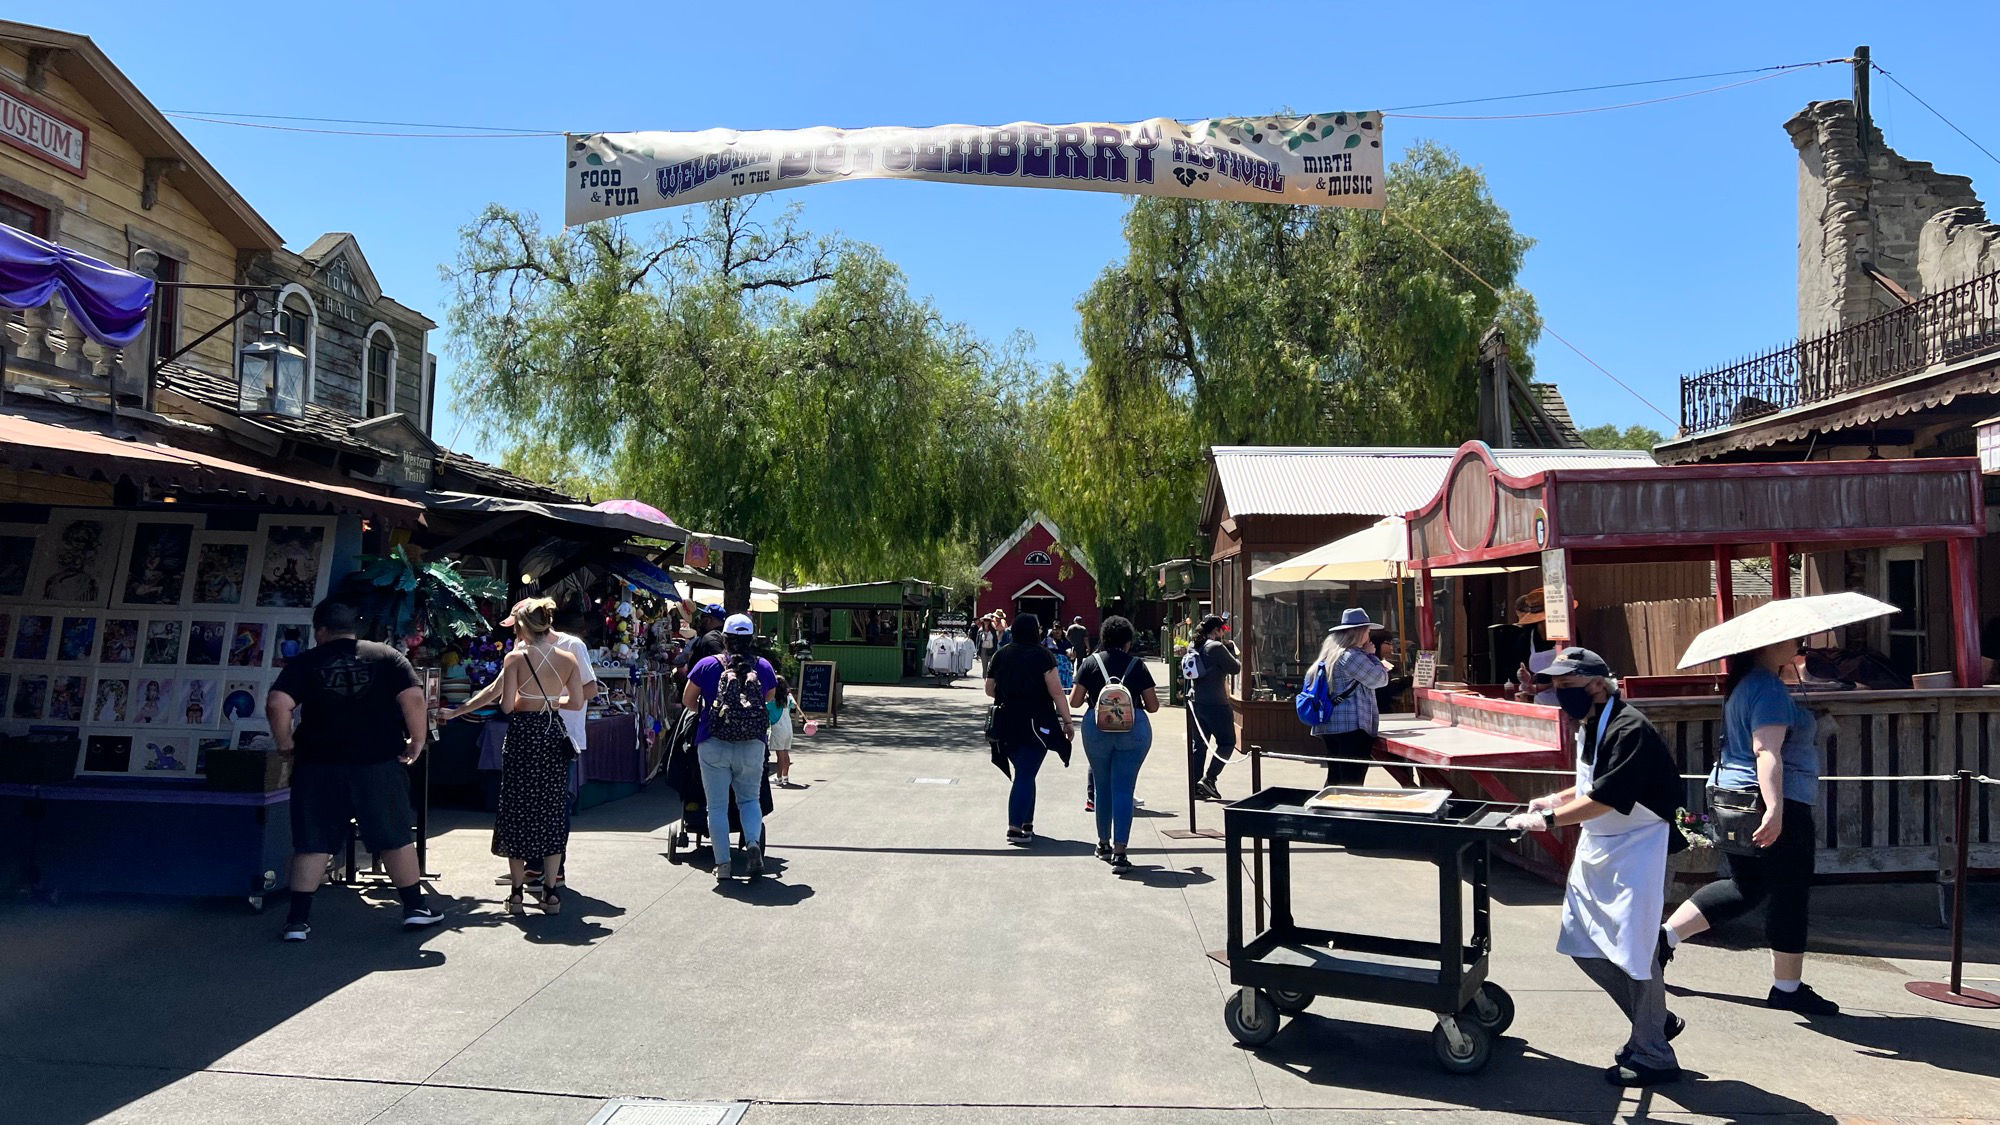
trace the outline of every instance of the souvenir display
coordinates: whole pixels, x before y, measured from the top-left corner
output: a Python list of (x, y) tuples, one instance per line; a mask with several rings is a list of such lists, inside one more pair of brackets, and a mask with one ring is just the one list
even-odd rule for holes
[(140, 633), (139, 620), (132, 618), (108, 618), (104, 621), (102, 642), (99, 661), (105, 664), (130, 664), (137, 660)]
[(116, 604), (127, 606), (151, 606), (172, 607), (182, 605), (196, 520), (189, 516), (170, 519), (139, 518), (132, 523)]
[(228, 648), (228, 665), (235, 667), (259, 667), (263, 666), (265, 624), (258, 621), (238, 621), (235, 625)]
[(189, 636), (185, 663), (192, 665), (220, 666), (229, 635), (226, 621), (212, 619), (196, 619), (189, 624)]
[(330, 524), (326, 521), (314, 523), (287, 521), (267, 522), (255, 604), (260, 607), (311, 608), (324, 593), (326, 576), (326, 554), (330, 538)]
[(57, 675), (52, 677), (46, 720), (54, 722), (82, 722), (85, 717), (84, 708), (88, 681), (86, 677), (79, 675)]
[(195, 536), (194, 575), (189, 598), (190, 604), (197, 606), (237, 606), (242, 604), (250, 574), (250, 562), (255, 540), (253, 535), (203, 532)]
[(103, 605), (110, 594), (112, 575), (118, 557), (125, 514), (120, 512), (55, 511), (42, 537), (41, 564), (29, 586), (28, 597), (47, 603), (75, 605)]
[(92, 721), (99, 723), (122, 724), (129, 721), (128, 703), (130, 688), (130, 680), (120, 677), (100, 677), (96, 683), (91, 712)]
[(143, 663), (172, 665), (181, 662), (183, 624), (178, 618), (161, 618), (148, 621), (142, 653)]
[(45, 614), (25, 614), (20, 616), (12, 653), (14, 659), (38, 661), (48, 659), (53, 628), (53, 617)]

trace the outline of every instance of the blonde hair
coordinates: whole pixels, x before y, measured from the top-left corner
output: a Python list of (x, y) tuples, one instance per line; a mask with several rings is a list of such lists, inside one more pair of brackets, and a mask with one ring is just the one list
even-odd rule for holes
[(551, 632), (556, 604), (553, 599), (545, 597), (525, 599), (515, 605), (511, 614), (517, 627), (537, 636)]

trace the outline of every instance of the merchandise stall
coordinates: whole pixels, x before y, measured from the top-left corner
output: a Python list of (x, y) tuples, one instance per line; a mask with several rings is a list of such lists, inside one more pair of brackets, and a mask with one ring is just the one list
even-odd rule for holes
[[(1967, 458), (1550, 470), (1515, 476), (1502, 471), (1482, 444), (1463, 446), (1436, 497), (1409, 515), (1410, 555), (1419, 572), (1421, 644), (1435, 651), (1439, 633), (1430, 577), (1445, 567), (1526, 563), (1540, 567), (1551, 637), (1597, 648), (1569, 610), (1579, 599), (1568, 577), (1575, 568), (1705, 561), (1727, 575), (1736, 559), (1770, 558), (1774, 598), (1791, 597), (1792, 554), (1805, 555), (1811, 585), (1824, 585), (1822, 560), (1892, 546), (1945, 543), (1953, 634), (1937, 646), (1952, 654), (1944, 685), (1878, 690), (1838, 678), (1801, 685), (1802, 699), (1817, 716), (1823, 775), (1838, 778), (1914, 777), (1963, 769), (1991, 773), (1986, 734), (2000, 711), (2000, 689), (1982, 687), (1974, 551), (1987, 520), (1978, 463)], [(1571, 770), (1573, 755), (1558, 709), (1500, 698), (1499, 687), (1419, 690), (1414, 719), (1384, 722), (1381, 751), (1386, 757), (1488, 799), (1518, 801), (1562, 787), (1562, 777), (1502, 773), (1505, 768)], [(1835, 876), (1934, 873), (1949, 819), (1944, 789), (1921, 781), (1849, 780), (1822, 782), (1818, 871)], [(1628, 676), (1623, 691), (1661, 730), (1685, 775), (1704, 775), (1715, 763), (1721, 728), (1720, 667), (1667, 677)], [(2000, 796), (1988, 788), (1974, 813), (1973, 863), (1990, 867), (2000, 862)], [(1712, 623), (1735, 615), (1733, 586), (1717, 586)], [(1692, 640), (1698, 626), (1665, 641), (1677, 650)], [(1687, 807), (1701, 808), (1700, 782), (1690, 782)], [(1546, 857), (1558, 863), (1567, 857), (1558, 847)]]
[(284, 869), (289, 847), (289, 797), (264, 710), (267, 692), (279, 672), (313, 644), (312, 607), (360, 556), (365, 538), (422, 515), (418, 505), (341, 486), (287, 478), (211, 455), (17, 416), (0, 417), (0, 454), (14, 501), (0, 506), (0, 775), (0, 836), (22, 850), (2, 860), (46, 892), (119, 891), (260, 897)]
[(835, 662), (841, 683), (891, 684), (922, 673), (922, 643), (931, 606), (932, 585), (913, 579), (858, 584), (796, 588), (777, 595), (783, 630), (781, 649), (801, 639), (810, 643), (815, 659)]

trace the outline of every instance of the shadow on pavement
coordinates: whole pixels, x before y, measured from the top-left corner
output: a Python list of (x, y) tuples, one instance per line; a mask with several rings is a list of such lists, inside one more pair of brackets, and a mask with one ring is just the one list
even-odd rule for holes
[[(1801, 1023), (1818, 1034), (1854, 1045), (1872, 1057), (1909, 1062), (1989, 1078), (2000, 1073), (2000, 1027), (1936, 1017), (1915, 1015), (1861, 1014), (1850, 1008), (1833, 1017), (1799, 1017)], [(1669, 993), (1762, 1009), (1765, 1005), (1761, 996), (1723, 994), (1668, 985)]]
[(424, 944), (443, 930), (496, 923), (494, 916), (469, 912), (491, 907), (471, 899), (432, 898), (449, 914), (444, 924), (404, 933), (394, 895), (384, 883), (351, 890), (329, 886), (317, 896), (308, 943), (280, 943), (282, 911), (249, 918), (242, 910), (209, 901), (171, 905), (139, 898), (94, 898), (63, 906), (60, 924), (49, 924), (49, 908), (0, 908), (0, 942), (11, 964), (0, 998), (0, 1058), (28, 1065), (42, 1063), (90, 1065), (92, 1076), (109, 1066), (120, 1075), (116, 1084), (81, 1080), (38, 1089), (13, 1087), (3, 1117), (46, 1125), (82, 1125), (199, 1070), (370, 974), (440, 968), (446, 957)]
[(1721, 1122), (1756, 1122), (1782, 1114), (1789, 1125), (1833, 1124), (1836, 1119), (1805, 1104), (1738, 1081), (1687, 1071), (1684, 1080), (1652, 1090), (1627, 1091), (1605, 1084), (1601, 1073), (1612, 1061), (1583, 1063), (1542, 1055), (1517, 1038), (1503, 1037), (1495, 1046), (1491, 1063), (1479, 1074), (1460, 1076), (1442, 1074), (1434, 1059), (1429, 1030), (1379, 1026), (1307, 1013), (1289, 1021), (1270, 1044), (1254, 1052), (1257, 1058), (1319, 1086), (1367, 1091), (1473, 1109), (1583, 1122), (1643, 1120), (1657, 1114), (1679, 1114), (1681, 1109)]
[(1198, 866), (1180, 870), (1159, 866), (1136, 866), (1123, 878), (1151, 887), (1166, 889), (1177, 889), (1214, 882), (1215, 878)]
[(1022, 846), (997, 842), (992, 848), (906, 847), (888, 847), (787, 844), (788, 851), (805, 851), (938, 856), (1009, 857), (1094, 856), (1095, 845), (1079, 840), (1069, 840), (1038, 836), (1034, 844)]

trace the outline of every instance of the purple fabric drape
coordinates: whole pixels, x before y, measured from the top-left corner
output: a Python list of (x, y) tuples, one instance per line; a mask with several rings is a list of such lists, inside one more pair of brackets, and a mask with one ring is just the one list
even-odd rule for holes
[(154, 281), (0, 223), (0, 306), (22, 310), (46, 305), (53, 294), (60, 293), (69, 312), (87, 336), (107, 346), (122, 347), (134, 341), (143, 331), (155, 288)]

